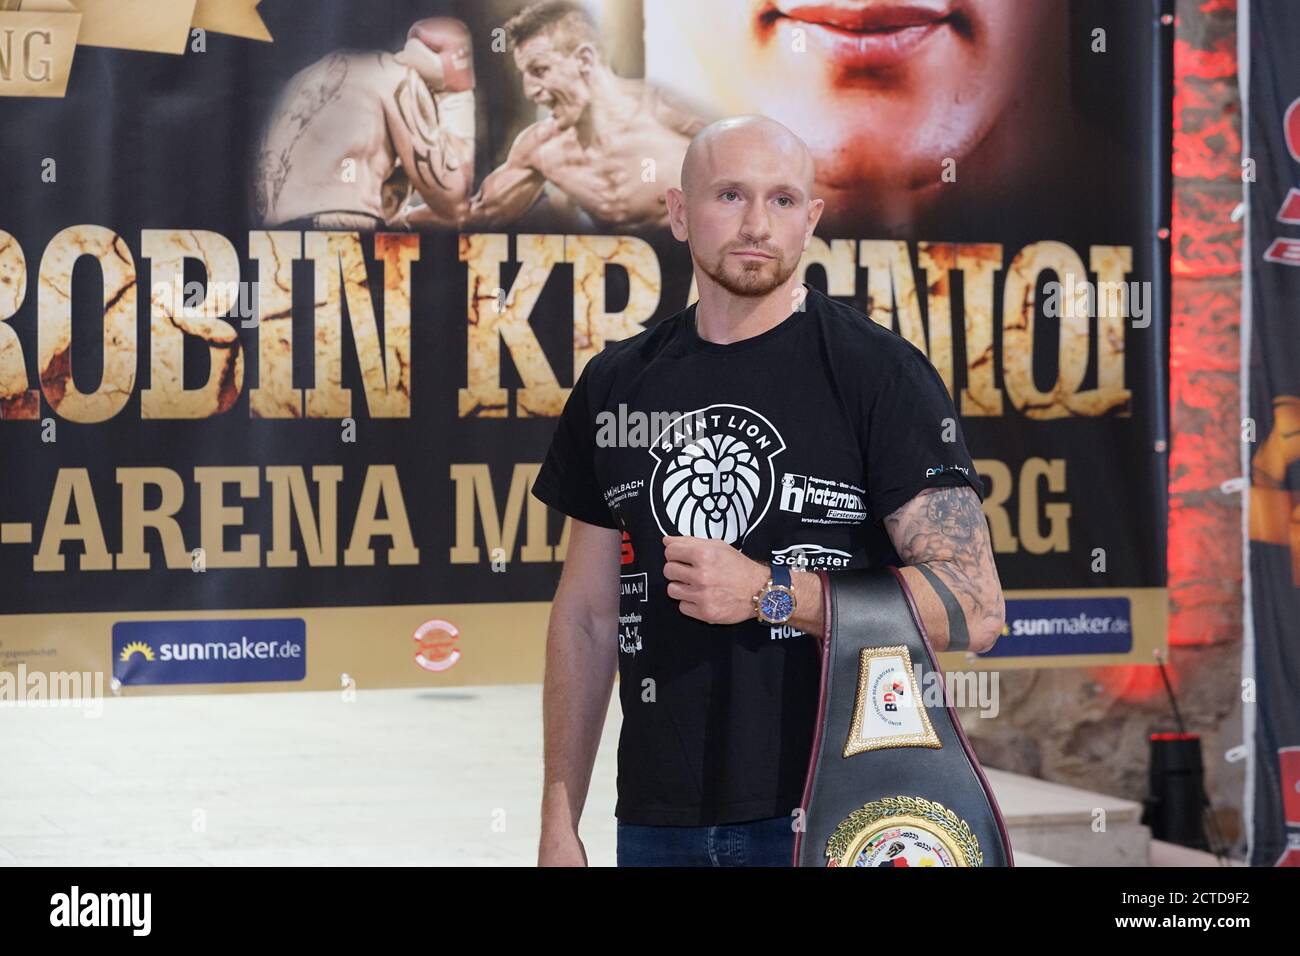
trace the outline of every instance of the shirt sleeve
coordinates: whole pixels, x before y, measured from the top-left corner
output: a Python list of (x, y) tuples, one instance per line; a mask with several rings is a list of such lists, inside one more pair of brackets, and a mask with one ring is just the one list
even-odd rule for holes
[(595, 362), (593, 358), (587, 363), (574, 386), (561, 414), (545, 459), (531, 489), (533, 495), (556, 510), (587, 523), (608, 528), (618, 527), (600, 492), (594, 469), (595, 450), (593, 418), (590, 411), (590, 375)]
[(908, 343), (903, 359), (876, 392), (870, 408), (863, 418), (866, 480), (868, 503), (874, 523), (881, 524), (885, 517), (929, 487), (968, 486), (984, 501), (985, 490), (966, 445), (954, 404), (938, 371), (920, 350)]

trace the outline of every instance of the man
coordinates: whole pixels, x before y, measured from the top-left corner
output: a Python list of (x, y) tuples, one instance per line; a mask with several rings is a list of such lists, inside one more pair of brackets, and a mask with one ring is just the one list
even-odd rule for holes
[(405, 47), (395, 54), (384, 52), (336, 51), (300, 71), (290, 81), (268, 125), (257, 167), (256, 208), (265, 225), (282, 228), (368, 230), (383, 229), (415, 189), (425, 202), (428, 219), (452, 225), (474, 183), (474, 76), (469, 33), (462, 21), (436, 16), (412, 24)]
[[(788, 865), (814, 730), (820, 670), (818, 643), (824, 624), (817, 567), (829, 571), (899, 565), (937, 649), (989, 650), (1003, 627), (1004, 603), (981, 505), (982, 489), (943, 381), (922, 352), (896, 333), (799, 282), (799, 263), (821, 215), (824, 201), (812, 198), (813, 161), (805, 145), (775, 120), (748, 116), (714, 122), (694, 139), (684, 159), (681, 189), (669, 190), (672, 234), (689, 243), (700, 298), (692, 306), (633, 337), (609, 344), (581, 369), (532, 493), (572, 518), (568, 550), (550, 620), (544, 693), (545, 769), (540, 864), (581, 865), (587, 860), (577, 829), (617, 663), (623, 716), (618, 768), (618, 858), (620, 865)], [(771, 580), (793, 565), (794, 614), (778, 625), (758, 620), (755, 609)], [(644, 439), (633, 429), (611, 438), (606, 412), (623, 406), (658, 421)]]
[[(604, 60), (597, 25), (580, 5), (562, 0), (547, 0), (527, 7), (503, 26), (528, 99), (550, 111), (550, 116), (527, 127), (516, 138), (503, 164), (486, 177), (459, 220), (461, 229), (484, 229), (505, 226), (528, 212), (550, 183), (557, 225), (627, 231), (664, 227), (667, 223), (666, 189), (676, 187), (683, 157), (692, 135), (705, 124), (646, 83), (617, 76)], [(424, 210), (414, 209), (401, 220), (407, 225), (421, 228), (433, 222)]]

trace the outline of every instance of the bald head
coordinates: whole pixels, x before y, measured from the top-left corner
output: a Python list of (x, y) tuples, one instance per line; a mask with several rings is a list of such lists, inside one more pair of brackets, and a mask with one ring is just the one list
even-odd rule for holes
[(700, 130), (689, 145), (683, 161), (680, 189), (671, 187), (666, 194), (674, 237), (689, 244), (703, 298), (720, 290), (727, 296), (758, 300), (775, 294), (777, 302), (795, 285), (795, 272), (812, 238), (825, 201), (812, 195), (815, 187), (815, 163), (805, 143), (781, 123), (757, 114), (722, 119)]
[(802, 189), (805, 199), (811, 195), (815, 176), (814, 161), (805, 143), (783, 124), (762, 115), (745, 115), (721, 119), (701, 129), (689, 144), (683, 162), (681, 177), (682, 191), (688, 202), (695, 191), (720, 178), (727, 178), (737, 173), (745, 157), (763, 157), (767, 164), (776, 165), (786, 173), (791, 183)]

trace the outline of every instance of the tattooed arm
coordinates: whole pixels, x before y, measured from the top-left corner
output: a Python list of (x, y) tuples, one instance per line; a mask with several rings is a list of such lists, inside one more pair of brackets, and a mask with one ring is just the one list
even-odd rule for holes
[(408, 70), (385, 105), (390, 139), (406, 176), (427, 204), (426, 213), (439, 222), (454, 225), (473, 187), (474, 163), (473, 91), (432, 94), (414, 71)]
[(294, 170), (293, 156), (298, 143), (321, 114), (338, 104), (349, 73), (348, 57), (336, 50), (291, 77), (265, 130), (256, 173), (255, 196), (257, 215), (262, 221), (277, 220), (281, 195)]
[(982, 652), (991, 648), (1002, 631), (1006, 606), (994, 559), (987, 525), (978, 496), (971, 488), (958, 486), (925, 489), (885, 518), (884, 525), (904, 566), (899, 568), (909, 587), (934, 649)]

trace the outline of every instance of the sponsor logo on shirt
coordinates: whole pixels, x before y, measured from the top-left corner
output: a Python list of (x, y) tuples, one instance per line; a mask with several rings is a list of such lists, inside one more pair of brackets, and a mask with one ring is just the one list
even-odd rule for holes
[(611, 510), (616, 509), (621, 504), (636, 497), (644, 486), (644, 480), (638, 479), (620, 483), (609, 487), (602, 493), (607, 505)]
[(641, 572), (630, 574), (620, 574), (619, 646), (621, 653), (634, 655), (642, 649), (642, 638), (641, 629), (643, 618), (639, 611), (627, 609), (629, 603), (646, 603), (648, 599), (648, 572)]
[(620, 575), (620, 597), (637, 600), (644, 603), (648, 600), (648, 572), (639, 572), (641, 573)]
[(635, 612), (619, 613), (619, 640), (620, 652), (634, 655), (642, 649), (642, 643), (640, 630), (642, 619), (641, 613)]
[(782, 549), (772, 551), (772, 563), (788, 565), (793, 568), (815, 568), (819, 567), (836, 568), (847, 568), (851, 558), (850, 552), (810, 543), (794, 544)]
[(958, 465), (943, 465), (945, 466), (928, 467), (925, 472), (925, 477), (928, 478), (950, 472), (959, 472), (965, 475), (969, 476), (969, 470), (967, 467)]
[(660, 433), (650, 451), (655, 460), (649, 491), (654, 517), (662, 534), (693, 536), (721, 540), (739, 547), (768, 512), (775, 483), (774, 457), (787, 447), (779, 432), (763, 415), (747, 407), (731, 404), (715, 404), (680, 415)]
[(770, 625), (770, 639), (775, 640), (804, 635), (803, 631), (794, 627), (788, 623), (779, 625)]
[(782, 478), (779, 499), (779, 510), (800, 515), (803, 523), (826, 524), (859, 523), (866, 519), (864, 498), (866, 490), (844, 482), (785, 472)]

